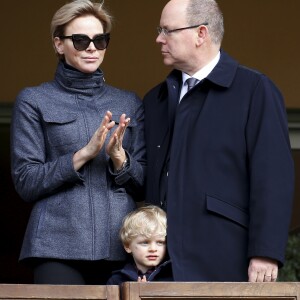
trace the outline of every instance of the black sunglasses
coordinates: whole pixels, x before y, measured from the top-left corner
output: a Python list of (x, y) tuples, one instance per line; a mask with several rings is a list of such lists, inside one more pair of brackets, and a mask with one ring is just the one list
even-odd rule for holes
[(102, 50), (106, 49), (109, 43), (110, 38), (110, 34), (108, 33), (104, 33), (106, 34), (100, 34), (96, 35), (93, 39), (90, 39), (88, 35), (82, 34), (73, 34), (70, 36), (59, 36), (60, 39), (71, 39), (73, 43), (74, 48), (79, 51), (81, 51), (86, 50), (89, 46), (91, 42), (93, 42), (96, 49), (101, 50)]

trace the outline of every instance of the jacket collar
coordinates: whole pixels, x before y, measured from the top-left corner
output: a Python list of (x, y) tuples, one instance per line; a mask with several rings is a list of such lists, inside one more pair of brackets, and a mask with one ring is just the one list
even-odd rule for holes
[[(221, 54), (220, 59), (218, 63), (212, 71), (205, 79), (208, 80), (216, 85), (226, 88), (230, 87), (234, 79), (237, 69), (239, 65), (237, 61), (227, 54), (225, 51), (221, 50)], [(174, 69), (167, 77), (165, 82), (162, 84), (160, 92), (161, 99), (164, 99), (165, 94), (168, 90), (169, 95), (177, 91), (181, 88), (182, 78), (181, 71)]]
[(221, 56), (219, 61), (215, 68), (212, 71), (207, 77), (207, 81), (208, 80), (219, 86), (227, 88), (231, 85), (234, 79), (239, 63), (235, 60), (225, 52), (221, 50)]
[(55, 75), (55, 81), (61, 86), (65, 89), (72, 92), (78, 92), (84, 94), (91, 95), (97, 93), (98, 89), (102, 87), (104, 83), (104, 78), (102, 70), (98, 70), (93, 73), (89, 74), (83, 73), (71, 67), (67, 66), (64, 62), (60, 61), (57, 68)]
[[(138, 276), (138, 272), (134, 262), (130, 262), (124, 266), (124, 268), (119, 271), (114, 272), (114, 273), (118, 273), (119, 272), (123, 274), (129, 278), (134, 281), (136, 281)], [(151, 280), (150, 281), (159, 273), (161, 269), (170, 264), (172, 263), (170, 262), (172, 261), (168, 260), (162, 263), (153, 270), (147, 279)]]

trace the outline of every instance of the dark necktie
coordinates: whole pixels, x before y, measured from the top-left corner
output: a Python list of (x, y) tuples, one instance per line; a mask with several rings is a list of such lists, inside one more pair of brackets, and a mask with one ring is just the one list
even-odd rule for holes
[(198, 80), (196, 78), (190, 77), (192, 78), (188, 78), (186, 81), (188, 87), (187, 90), (188, 91), (192, 88), (193, 88), (195, 84), (196, 84)]

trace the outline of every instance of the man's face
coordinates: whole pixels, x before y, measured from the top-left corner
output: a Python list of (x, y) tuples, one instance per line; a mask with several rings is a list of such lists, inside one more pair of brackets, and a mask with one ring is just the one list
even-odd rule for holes
[[(172, 67), (182, 71), (187, 71), (192, 63), (196, 48), (195, 44), (195, 40), (197, 37), (197, 28), (190, 28), (192, 29), (181, 30), (164, 34), (164, 31), (157, 36), (156, 41), (161, 47), (161, 51), (163, 58), (164, 64)], [(187, 0), (170, 0), (164, 8), (161, 15), (160, 23), (160, 27), (164, 29), (171, 30), (186, 27), (190, 25), (187, 22), (185, 13), (187, 4)]]

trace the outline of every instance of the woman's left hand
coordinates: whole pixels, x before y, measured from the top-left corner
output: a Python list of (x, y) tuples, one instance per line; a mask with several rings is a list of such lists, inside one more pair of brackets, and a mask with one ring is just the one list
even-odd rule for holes
[(119, 170), (122, 166), (122, 165), (126, 158), (126, 154), (123, 148), (122, 141), (123, 143), (123, 138), (127, 127), (130, 121), (130, 118), (126, 118), (126, 117), (125, 113), (120, 116), (119, 124), (111, 136), (106, 148), (106, 151), (108, 155), (109, 155), (113, 162), (115, 169)]

